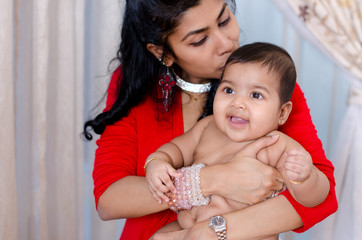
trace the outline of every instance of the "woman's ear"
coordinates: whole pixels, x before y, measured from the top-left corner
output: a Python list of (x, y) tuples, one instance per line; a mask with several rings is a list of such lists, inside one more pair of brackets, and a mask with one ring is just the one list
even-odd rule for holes
[(166, 54), (166, 56), (162, 56), (164, 55), (164, 51), (163, 48), (157, 45), (151, 44), (153, 43), (148, 43), (146, 46), (147, 50), (151, 52), (157, 59), (162, 60), (162, 61), (165, 65), (169, 67), (174, 63), (174, 59), (170, 54)]
[(283, 125), (287, 120), (292, 109), (292, 103), (293, 102), (289, 101), (285, 103), (281, 106), (279, 118), (279, 125)]
[(155, 44), (147, 43), (146, 47), (148, 51), (149, 51), (158, 59), (162, 59), (163, 52), (164, 52), (162, 47), (154, 45)]

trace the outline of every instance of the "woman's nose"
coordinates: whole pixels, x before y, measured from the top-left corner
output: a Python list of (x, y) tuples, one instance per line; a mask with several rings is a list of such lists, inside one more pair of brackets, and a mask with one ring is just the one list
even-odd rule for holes
[(232, 40), (222, 31), (221, 32), (220, 30), (216, 32), (215, 37), (217, 42), (218, 52), (219, 55), (223, 55), (229, 53), (231, 53), (233, 50), (234, 44)]

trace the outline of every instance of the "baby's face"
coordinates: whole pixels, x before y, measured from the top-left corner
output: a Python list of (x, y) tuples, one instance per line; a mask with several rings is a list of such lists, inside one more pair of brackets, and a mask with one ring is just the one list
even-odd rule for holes
[(278, 128), (280, 121), (281, 110), (279, 94), (279, 87), (280, 81), (277, 75), (272, 72), (268, 72), (268, 68), (258, 63), (235, 63), (227, 65), (222, 79), (215, 96), (213, 109), (215, 121), (220, 130), (232, 140), (237, 142), (253, 140), (262, 136)]

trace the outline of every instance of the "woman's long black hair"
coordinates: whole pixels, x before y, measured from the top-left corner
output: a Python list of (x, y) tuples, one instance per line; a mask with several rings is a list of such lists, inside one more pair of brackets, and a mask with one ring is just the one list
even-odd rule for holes
[[(101, 113), (92, 120), (85, 121), (83, 132), (84, 138), (91, 141), (93, 137), (90, 131), (93, 130), (97, 134), (102, 134), (106, 126), (112, 124), (128, 115), (131, 108), (137, 105), (144, 100), (147, 95), (152, 93), (157, 85), (158, 78), (160, 73), (161, 63), (152, 53), (147, 50), (146, 46), (149, 42), (164, 49), (164, 56), (169, 53), (173, 54), (172, 49), (168, 46), (167, 41), (169, 36), (178, 25), (183, 13), (187, 10), (200, 4), (200, 0), (127, 0), (126, 3), (121, 34), (121, 43), (118, 50), (116, 59), (120, 62), (122, 72), (118, 83), (117, 98), (111, 109)], [(233, 9), (235, 5), (235, 0), (228, 0), (230, 8)]]

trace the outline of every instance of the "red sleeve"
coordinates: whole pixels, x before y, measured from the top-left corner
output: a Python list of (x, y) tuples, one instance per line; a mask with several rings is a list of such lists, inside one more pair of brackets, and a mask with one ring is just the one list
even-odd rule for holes
[[(93, 173), (95, 202), (97, 207), (99, 198), (108, 187), (117, 180), (129, 175), (136, 175), (137, 145), (137, 134), (136, 121), (132, 109), (128, 116), (113, 124), (106, 127), (105, 131), (102, 133), (100, 138), (97, 142), (98, 147), (95, 154), (95, 159)], [(120, 69), (117, 69), (112, 76), (108, 91), (106, 111), (110, 109), (116, 99), (118, 90), (119, 78), (121, 73)]]
[(106, 111), (110, 110), (110, 109), (117, 98), (119, 89), (119, 86), (121, 82), (122, 76), (121, 68), (120, 67), (116, 69), (111, 78), (111, 80), (107, 91), (107, 95), (106, 108), (103, 110)]
[(291, 100), (293, 104), (292, 111), (287, 121), (279, 130), (286, 134), (301, 144), (311, 155), (315, 166), (326, 175), (330, 183), (330, 191), (325, 201), (316, 207), (311, 208), (305, 207), (300, 204), (290, 195), (289, 190), (282, 193), (290, 202), (302, 219), (304, 226), (293, 231), (298, 232), (304, 232), (336, 211), (338, 207), (335, 191), (334, 168), (331, 162), (326, 157), (320, 140), (317, 135), (317, 132), (311, 118), (310, 111), (303, 93), (299, 85), (297, 83)]
[(97, 205), (99, 198), (110, 185), (116, 181), (130, 175), (136, 175), (137, 157), (137, 137), (136, 122), (132, 112), (121, 120), (111, 125), (107, 126), (97, 143), (98, 147), (95, 154), (95, 159), (93, 173), (95, 202), (97, 207)]

